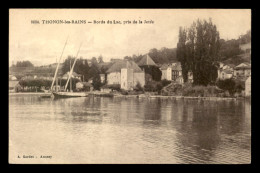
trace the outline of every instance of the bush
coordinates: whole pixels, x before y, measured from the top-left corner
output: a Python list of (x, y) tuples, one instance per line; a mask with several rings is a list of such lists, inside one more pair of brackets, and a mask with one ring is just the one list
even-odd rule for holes
[(144, 90), (140, 83), (138, 82), (135, 87), (135, 90), (138, 91), (143, 91)]
[(128, 92), (126, 90), (122, 89), (120, 91), (122, 95), (128, 95)]
[(120, 91), (120, 84), (112, 84), (111, 85), (107, 85), (103, 86), (113, 90)]
[(151, 82), (146, 82), (148, 83), (144, 85), (144, 90), (149, 92), (153, 92), (157, 91), (157, 83), (159, 82), (153, 81), (149, 81)]
[(171, 83), (171, 81), (169, 81), (165, 79), (161, 81), (163, 87), (164, 87)]
[(217, 86), (221, 89), (225, 90), (223, 91), (228, 91), (231, 96), (233, 96), (236, 91), (236, 82), (234, 80), (230, 79), (225, 79), (227, 80), (220, 80), (217, 82)]

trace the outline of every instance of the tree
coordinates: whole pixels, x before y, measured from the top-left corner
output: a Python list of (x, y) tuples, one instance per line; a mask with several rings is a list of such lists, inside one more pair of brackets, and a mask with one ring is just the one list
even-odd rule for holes
[[(225, 79), (227, 80), (219, 80), (217, 83), (217, 85), (220, 89), (227, 90), (231, 96), (232, 95), (236, 92), (236, 82), (234, 80), (230, 79)], [(238, 89), (240, 89), (239, 87)], [(240, 91), (241, 93), (241, 90)]]
[(95, 77), (97, 74), (99, 77), (100, 72), (99, 67), (98, 69), (97, 65), (93, 64), (92, 65), (89, 70), (87, 76), (86, 80), (87, 79), (89, 79)]
[(212, 22), (210, 18), (209, 21), (203, 20), (205, 21), (198, 20), (192, 24), (190, 28), (186, 29), (181, 27), (179, 31), (179, 41), (177, 45), (177, 59), (181, 62), (182, 70), (183, 77), (185, 82), (187, 81), (187, 77), (188, 71), (193, 71), (193, 80), (194, 80), (193, 84), (198, 85), (207, 85), (216, 80), (217, 76), (217, 68), (216, 66), (220, 56), (219, 52), (220, 48), (219, 33), (216, 27)]
[(100, 90), (100, 88), (102, 85), (101, 81), (100, 76), (99, 74), (94, 74), (93, 79), (93, 83), (92, 84), (95, 90)]
[(125, 55), (124, 60), (129, 60), (130, 61), (134, 59), (130, 56), (126, 56)]
[(153, 80), (158, 81), (162, 80), (161, 79), (162, 72), (161, 71), (159, 68), (154, 66), (150, 66), (144, 65), (145, 66), (140, 66), (143, 70), (144, 68), (145, 74), (150, 74)]
[(33, 67), (34, 65), (29, 61), (17, 61), (16, 65), (14, 66), (19, 67)]
[[(78, 59), (77, 59), (76, 63), (74, 67), (73, 71), (84, 76), (84, 80), (86, 80), (88, 76), (88, 72), (90, 68), (89, 68), (87, 60), (82, 58), (82, 57)], [(70, 65), (72, 68), (73, 62), (74, 64), (75, 59), (74, 57), (68, 56), (68, 57), (64, 62), (62, 68), (62, 74), (64, 74), (70, 71)]]
[(97, 65), (98, 63), (97, 59), (95, 58), (97, 57), (92, 57), (91, 61), (91, 65)]
[(140, 83), (141, 82), (138, 82), (135, 87), (135, 90), (138, 91), (143, 91), (144, 90)]

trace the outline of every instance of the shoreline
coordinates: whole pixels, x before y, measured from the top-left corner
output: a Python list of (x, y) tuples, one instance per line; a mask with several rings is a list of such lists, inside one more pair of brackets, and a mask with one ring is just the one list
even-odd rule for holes
[(12, 95), (48, 95), (51, 93), (37, 92), (20, 92), (16, 93), (14, 92), (9, 92), (9, 96)]
[(244, 97), (234, 98), (236, 97), (200, 97), (184, 96), (164, 96), (160, 95), (150, 96), (131, 95), (117, 95), (113, 97), (128, 98), (145, 98), (154, 99), (158, 98), (167, 99), (182, 99), (199, 100), (245, 100), (249, 98)]
[[(251, 99), (251, 97), (237, 97), (239, 98), (233, 97), (202, 97), (184, 96), (171, 96), (153, 95), (152, 96), (146, 95), (142, 95), (144, 94), (138, 95), (125, 95), (117, 94), (112, 97), (119, 98), (146, 98), (153, 99), (157, 98), (168, 99), (182, 99), (199, 100), (242, 100)], [(9, 93), (9, 96), (22, 95), (48, 95), (51, 93), (37, 92), (21, 92), (19, 93)], [(97, 97), (101, 97), (103, 96), (99, 96)]]

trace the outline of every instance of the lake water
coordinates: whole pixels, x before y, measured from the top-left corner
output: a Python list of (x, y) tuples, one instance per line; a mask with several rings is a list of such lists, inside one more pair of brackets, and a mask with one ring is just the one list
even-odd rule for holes
[[(35, 95), (9, 95), (9, 161), (17, 163), (171, 163), (175, 164), (182, 163), (186, 164), (193, 163), (219, 163), (223, 164), (230, 163), (251, 163), (251, 102), (243, 100), (208, 101), (202, 100), (171, 99), (123, 98), (96, 98), (92, 97), (80, 98), (73, 98), (53, 100), (49, 99), (42, 99)], [(23, 155), (28, 156), (32, 156), (35, 158), (23, 158)], [(42, 156), (51, 156), (51, 158), (39, 158)]]

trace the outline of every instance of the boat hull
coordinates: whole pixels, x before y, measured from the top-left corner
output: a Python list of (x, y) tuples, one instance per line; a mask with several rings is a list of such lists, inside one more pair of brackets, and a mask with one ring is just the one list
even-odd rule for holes
[(64, 98), (79, 97), (87, 97), (88, 95), (88, 93), (84, 92), (77, 93), (75, 92), (76, 93), (70, 92), (54, 92), (52, 93), (55, 99), (56, 98)]

